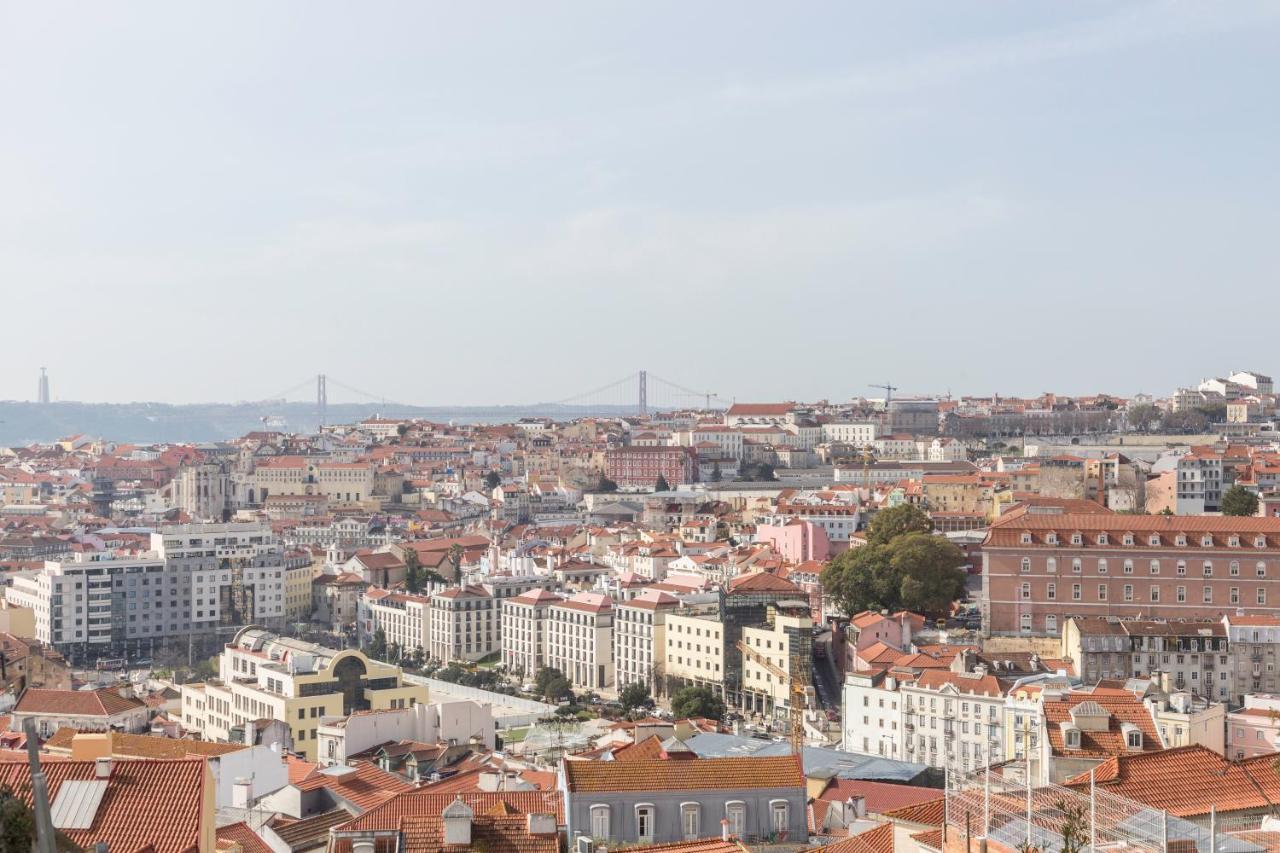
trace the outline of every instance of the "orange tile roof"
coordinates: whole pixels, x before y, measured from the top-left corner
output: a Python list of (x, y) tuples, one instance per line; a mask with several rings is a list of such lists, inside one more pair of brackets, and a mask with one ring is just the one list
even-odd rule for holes
[(109, 716), (145, 707), (144, 703), (136, 699), (123, 697), (116, 690), (104, 689), (91, 691), (29, 688), (23, 692), (14, 710), (18, 713), (41, 714), (64, 714), (78, 716)]
[[(1120, 696), (1102, 695), (1095, 691), (1088, 693), (1073, 693), (1060, 700), (1046, 700), (1043, 704), (1047, 735), (1053, 754), (1057, 756), (1074, 756), (1097, 757), (1129, 754), (1130, 750), (1126, 743), (1121, 724), (1128, 723), (1138, 727), (1142, 734), (1142, 751), (1157, 751), (1163, 748), (1150, 712), (1134, 694)], [(1072, 721), (1071, 711), (1086, 702), (1096, 704), (1109, 713), (1107, 731), (1080, 730), (1080, 749), (1067, 749), (1060, 723)]]
[(349, 766), (356, 772), (340, 776), (336, 776), (323, 771), (317, 771), (294, 785), (300, 790), (307, 791), (322, 788), (361, 809), (369, 809), (392, 798), (396, 795), (413, 789), (412, 785), (368, 762), (359, 761)]
[[(203, 759), (170, 760), (121, 760), (113, 762), (106, 791), (88, 829), (61, 830), (71, 841), (83, 848), (92, 848), (97, 842), (106, 842), (110, 850), (122, 852), (147, 850), (151, 853), (189, 853), (198, 849), (204, 815), (203, 804), (207, 767)], [(62, 783), (73, 780), (88, 781), (96, 778), (95, 761), (52, 761), (42, 765), (47, 777), (51, 802), (56, 802)], [(0, 787), (7, 788), (30, 806), (30, 769), (25, 761), (9, 762), (0, 762)]]
[(644, 759), (621, 762), (582, 761), (566, 762), (564, 768), (568, 790), (572, 792), (601, 792), (663, 789), (673, 791), (718, 789), (804, 787), (804, 777), (798, 756), (706, 758), (678, 761)]
[(886, 822), (874, 828), (834, 843), (809, 849), (807, 853), (871, 853), (894, 853), (894, 825), (890, 822)]
[(615, 853), (623, 853), (623, 851), (635, 851), (635, 853), (748, 853), (749, 849), (737, 841), (733, 840), (726, 841), (719, 838), (707, 838), (688, 841), (673, 842), (653, 845), (643, 844), (608, 848)]
[(216, 830), (216, 838), (219, 846), (236, 844), (240, 846), (242, 853), (272, 853), (272, 849), (244, 822), (241, 822), (220, 827)]
[(902, 784), (851, 779), (836, 778), (819, 796), (820, 800), (843, 802), (852, 797), (863, 797), (867, 812), (874, 814), (881, 814), (905, 807), (936, 802), (938, 791), (934, 789)]
[(931, 800), (925, 802), (904, 806), (884, 812), (882, 816), (888, 818), (928, 826), (942, 826), (945, 818), (945, 797), (938, 796)]
[[(171, 738), (159, 736), (111, 732), (111, 752), (113, 756), (133, 758), (154, 758), (175, 759), (189, 757), (214, 757), (247, 749), (244, 744), (222, 743)], [(71, 752), (75, 735), (81, 734), (78, 730), (64, 727), (60, 729), (42, 745), (45, 750)]]
[[(1106, 791), (1182, 817), (1206, 816), (1215, 805), (1219, 813), (1275, 807), (1280, 804), (1280, 774), (1275, 766), (1276, 756), (1270, 754), (1240, 761), (1231, 761), (1202, 746), (1194, 745), (1155, 752), (1115, 756), (1095, 768), (1096, 783)], [(1074, 787), (1088, 787), (1090, 777), (1085, 773), (1068, 780), (1065, 784)]]
[(804, 595), (799, 587), (788, 581), (766, 572), (755, 572), (734, 578), (728, 585), (728, 592), (733, 593), (766, 592), (793, 592), (799, 595)]
[(626, 744), (612, 751), (614, 761), (654, 760), (661, 758), (663, 752), (662, 743), (662, 738), (654, 734), (637, 743)]

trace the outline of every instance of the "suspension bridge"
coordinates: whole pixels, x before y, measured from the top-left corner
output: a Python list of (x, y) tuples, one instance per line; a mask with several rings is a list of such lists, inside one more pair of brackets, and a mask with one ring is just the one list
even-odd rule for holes
[(317, 420), (321, 424), (328, 423), (329, 391), (334, 388), (361, 404), (375, 403), (387, 410), (455, 411), (482, 414), (525, 412), (552, 416), (557, 414), (583, 416), (594, 414), (646, 416), (652, 412), (670, 410), (713, 410), (727, 408), (733, 401), (709, 390), (698, 390), (658, 376), (646, 370), (639, 370), (613, 381), (557, 400), (519, 404), (504, 404), (490, 407), (411, 403), (361, 389), (327, 374), (318, 374), (250, 404), (261, 405), (283, 401), (301, 402), (300, 395), (314, 393)]

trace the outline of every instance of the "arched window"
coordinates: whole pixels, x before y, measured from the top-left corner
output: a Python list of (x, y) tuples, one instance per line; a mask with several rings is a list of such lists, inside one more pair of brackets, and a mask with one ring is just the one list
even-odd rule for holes
[(686, 802), (681, 804), (681, 825), (684, 841), (697, 840), (700, 836), (700, 816), (701, 806), (695, 802)]
[(590, 807), (591, 829), (591, 836), (596, 839), (605, 840), (610, 837), (610, 807), (606, 804), (595, 804)]

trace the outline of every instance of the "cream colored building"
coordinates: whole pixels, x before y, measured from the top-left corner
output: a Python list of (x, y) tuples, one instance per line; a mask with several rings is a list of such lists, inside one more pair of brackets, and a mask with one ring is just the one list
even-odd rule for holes
[(724, 628), (714, 615), (671, 613), (666, 616), (661, 667), (670, 687), (682, 684), (706, 685), (722, 691), (724, 678)]
[(430, 598), (424, 595), (396, 592), (373, 587), (364, 591), (360, 599), (358, 621), (361, 643), (365, 642), (380, 629), (384, 632), (385, 640), (388, 645), (394, 644), (406, 652), (418, 648), (426, 652), (429, 645), (427, 634), (431, 615)]
[(634, 682), (644, 684), (652, 693), (660, 690), (663, 683), (662, 671), (659, 665), (666, 634), (666, 618), (681, 602), (674, 596), (661, 590), (645, 590), (636, 596), (617, 605), (613, 632), (615, 681), (619, 690)]
[(314, 573), (313, 566), (309, 562), (298, 566), (286, 567), (284, 574), (285, 620), (289, 623), (310, 621), (313, 605), (312, 584)]
[(324, 495), (334, 503), (358, 503), (369, 500), (374, 490), (374, 468), (370, 462), (341, 462), (311, 457), (293, 456), (281, 456), (259, 462), (253, 473), (247, 476), (243, 485), (245, 502), (251, 505), (259, 505), (272, 495)]
[(445, 664), (452, 661), (477, 661), (497, 651), (499, 647), (500, 618), (494, 597), (481, 586), (458, 586), (433, 593), (430, 597), (430, 614), (428, 655)]
[(553, 603), (548, 609), (546, 644), (547, 666), (559, 669), (575, 687), (591, 690), (611, 689), (614, 683), (613, 644), (614, 606), (611, 599), (601, 594), (584, 592), (558, 603)]
[(513, 672), (521, 672), (527, 677), (531, 677), (546, 665), (546, 651), (547, 629), (550, 605), (564, 601), (561, 596), (540, 588), (536, 588), (502, 601), (501, 634), (502, 662)]
[(807, 605), (792, 609), (785, 609), (779, 604), (771, 623), (757, 626), (743, 626), (741, 639), (751, 652), (743, 655), (743, 669), (742, 686), (744, 707), (754, 713), (771, 716), (791, 706), (791, 679), (798, 674), (807, 685), (812, 657), (812, 624)]
[(337, 651), (251, 627), (242, 629), (219, 657), (219, 680), (182, 686), (181, 725), (207, 741), (232, 742), (233, 730), (257, 719), (275, 719), (290, 725), (294, 750), (312, 762), (317, 758), (317, 732), (322, 718), (344, 716), (356, 711), (407, 708), (428, 700), (427, 688), (405, 683), (400, 668), (373, 661), (357, 650)]

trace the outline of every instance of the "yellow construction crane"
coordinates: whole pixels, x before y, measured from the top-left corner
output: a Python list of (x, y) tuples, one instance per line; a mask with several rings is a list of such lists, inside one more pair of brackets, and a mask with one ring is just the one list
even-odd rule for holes
[(768, 658), (746, 644), (745, 641), (739, 640), (736, 645), (743, 655), (759, 664), (778, 679), (781, 684), (790, 684), (789, 721), (789, 736), (792, 753), (797, 756), (801, 756), (804, 743), (804, 715), (809, 706), (812, 689), (806, 682), (805, 675), (807, 669), (803, 664), (802, 656), (794, 653), (790, 657), (791, 674), (775, 664)]

